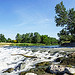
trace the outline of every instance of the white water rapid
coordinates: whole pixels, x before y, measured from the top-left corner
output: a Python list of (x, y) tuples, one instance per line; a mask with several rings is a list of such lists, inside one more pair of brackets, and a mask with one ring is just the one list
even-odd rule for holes
[[(49, 48), (41, 48), (37, 47), (39, 48), (25, 47), (0, 47), (0, 75), (18, 75), (20, 72), (30, 70), (28, 69), (35, 68), (35, 66), (34, 65), (41, 62), (46, 61), (53, 61), (57, 58), (59, 57), (63, 57), (64, 56), (58, 53), (58, 52), (54, 54), (53, 55), (53, 50)], [(23, 54), (27, 56), (34, 56), (38, 58), (28, 58), (21, 55), (11, 55), (14, 54)], [(11, 68), (15, 69), (10, 73), (1, 73), (7, 70), (8, 69), (10, 68)], [(50, 58), (52, 59), (49, 59)]]

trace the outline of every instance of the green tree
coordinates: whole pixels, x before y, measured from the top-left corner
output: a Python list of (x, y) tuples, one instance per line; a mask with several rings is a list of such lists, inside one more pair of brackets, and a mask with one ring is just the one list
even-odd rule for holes
[(18, 32), (16, 36), (17, 43), (20, 43), (22, 39), (22, 37)]
[(58, 40), (55, 38), (51, 37), (50, 39), (51, 41), (51, 45), (57, 45), (58, 44)]
[(26, 33), (25, 36), (25, 41), (26, 43), (30, 43), (30, 33)]
[(31, 37), (31, 33), (25, 33), (27, 34), (23, 34), (22, 37), (22, 41), (20, 42), (25, 43), (31, 43), (32, 38)]
[[(55, 8), (56, 14), (58, 15), (55, 16), (56, 26), (60, 26), (65, 28), (67, 33), (69, 34), (67, 35), (71, 35), (73, 40), (74, 38), (75, 40), (75, 12), (74, 8), (72, 8), (68, 10), (66, 10), (65, 5), (64, 7), (63, 2), (62, 2), (58, 4), (57, 4)], [(75, 41), (74, 39), (73, 41)]]
[(71, 41), (72, 40), (72, 36), (70, 35), (69, 34), (65, 29), (63, 29), (57, 34), (60, 38), (59, 39), (60, 44), (67, 41)]
[(22, 34), (22, 38), (21, 43), (25, 43), (26, 42), (25, 38), (25, 34)]
[(41, 43), (48, 44), (49, 39), (48, 41), (48, 35), (42, 35), (41, 38)]
[(0, 34), (0, 42), (6, 42), (6, 39), (4, 35), (2, 34)]
[(8, 38), (7, 41), (8, 42), (10, 43), (12, 41), (11, 38)]
[(30, 33), (30, 43), (33, 43), (34, 39), (33, 41), (33, 33)]
[(56, 38), (50, 37), (47, 35), (42, 35), (41, 38), (41, 43), (48, 45), (54, 45), (58, 44), (58, 40)]
[(39, 33), (37, 32), (34, 33), (33, 42), (36, 43), (40, 43), (41, 42), (41, 38)]

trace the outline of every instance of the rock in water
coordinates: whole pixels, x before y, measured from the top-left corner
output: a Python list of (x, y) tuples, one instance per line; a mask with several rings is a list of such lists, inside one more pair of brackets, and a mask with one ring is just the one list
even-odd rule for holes
[(6, 73), (5, 72), (11, 73), (14, 69), (12, 68), (8, 68), (7, 70), (2, 73)]
[(66, 73), (70, 75), (72, 75), (72, 73), (75, 73), (75, 68), (71, 68), (60, 65), (52, 65), (50, 66), (46, 69), (47, 74), (48, 73), (52, 73), (53, 75), (53, 73), (59, 75), (64, 75)]
[(70, 58), (75, 58), (75, 52), (74, 52), (70, 54), (69, 55)]
[(15, 55), (19, 55), (29, 58), (38, 58), (34, 56), (27, 56), (23, 54), (10, 54), (14, 56)]
[(69, 53), (68, 58), (64, 58), (60, 63), (62, 65), (71, 65), (75, 66), (75, 52), (74, 52), (70, 54)]
[(27, 73), (24, 75), (36, 75), (38, 74), (31, 73)]
[(61, 57), (54, 60), (56, 62), (61, 62), (64, 58), (65, 57)]

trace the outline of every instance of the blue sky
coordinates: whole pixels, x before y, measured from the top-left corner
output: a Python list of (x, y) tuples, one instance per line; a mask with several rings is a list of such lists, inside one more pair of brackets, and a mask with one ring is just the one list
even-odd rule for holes
[(75, 8), (75, 0), (4, 0), (0, 0), (0, 35), (1, 33), (5, 35), (6, 39), (7, 38), (15, 39), (16, 34), (18, 33), (23, 34), (31, 32), (37, 32), (41, 34), (42, 36), (42, 34), (45, 35), (45, 34), (50, 36), (53, 37), (58, 38), (57, 34), (61, 29), (61, 27), (56, 27), (55, 18), (54, 18), (56, 14), (55, 13), (55, 8), (56, 4), (61, 3), (59, 2), (63, 1), (64, 4), (68, 11), (69, 8)]

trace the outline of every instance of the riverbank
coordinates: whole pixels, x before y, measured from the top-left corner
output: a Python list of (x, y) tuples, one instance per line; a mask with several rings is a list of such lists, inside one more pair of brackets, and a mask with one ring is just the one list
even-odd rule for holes
[[(5, 46), (51, 46), (53, 45), (48, 45), (40, 43), (0, 43), (0, 47)], [(56, 43), (55, 45), (57, 45)]]
[(61, 46), (66, 47), (75, 47), (75, 42), (71, 43), (65, 43), (61, 44)]
[(0, 43), (0, 47), (7, 46), (9, 46), (13, 43)]
[(5, 46), (45, 46), (45, 44), (37, 43), (0, 43), (0, 47)]

